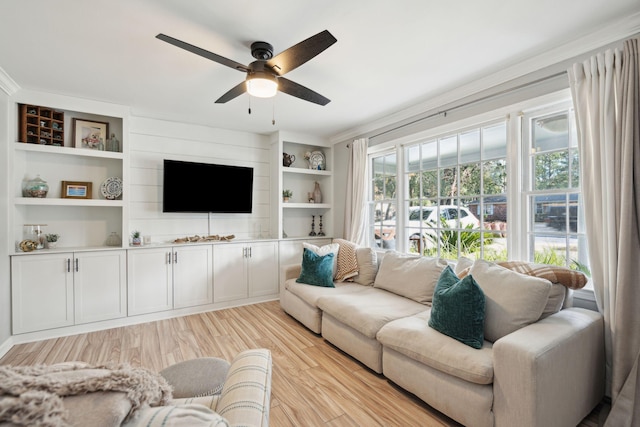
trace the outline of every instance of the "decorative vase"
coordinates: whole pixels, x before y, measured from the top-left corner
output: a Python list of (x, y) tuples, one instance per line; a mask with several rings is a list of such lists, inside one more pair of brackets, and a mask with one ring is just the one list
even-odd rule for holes
[(122, 241), (119, 235), (115, 232), (111, 232), (106, 241), (106, 245), (109, 246), (121, 246), (122, 242)]
[(46, 248), (49, 249), (53, 249), (57, 247), (58, 243), (57, 241), (55, 242), (46, 242)]
[(132, 245), (135, 246), (140, 246), (141, 244), (141, 238), (139, 237), (133, 237), (132, 240)]
[(38, 174), (34, 179), (28, 181), (25, 186), (23, 195), (26, 197), (39, 198), (46, 198), (49, 188), (48, 184), (45, 180), (41, 179)]
[(47, 224), (25, 224), (23, 230), (23, 236), (25, 240), (29, 240), (35, 242), (36, 246), (36, 249), (44, 249), (46, 241), (44, 232), (44, 228)]
[(106, 150), (112, 152), (120, 152), (120, 143), (118, 139), (116, 137), (114, 133), (111, 133), (111, 138), (107, 140), (106, 145)]
[(284, 203), (288, 203), (289, 201), (289, 197), (283, 197), (283, 201)]
[(286, 153), (283, 153), (283, 166), (286, 167), (290, 167), (291, 165), (295, 160), (295, 155), (290, 155)]
[(319, 182), (316, 181), (315, 184), (315, 188), (313, 192), (313, 197), (314, 203), (322, 203), (322, 191), (321, 193)]

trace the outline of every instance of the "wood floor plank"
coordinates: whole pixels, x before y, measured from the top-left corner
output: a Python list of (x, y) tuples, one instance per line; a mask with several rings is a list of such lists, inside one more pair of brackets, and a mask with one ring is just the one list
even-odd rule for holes
[[(273, 365), (270, 423), (271, 427), (310, 427), (401, 426), (452, 427), (460, 425), (374, 372), (307, 329), (280, 309), (278, 300), (270, 302), (88, 333), (16, 345), (0, 360), (0, 365), (29, 365), (79, 360), (91, 363), (119, 362), (158, 371), (172, 364), (198, 357), (219, 357), (230, 360), (240, 351), (257, 347), (268, 348), (272, 353)], [(578, 427), (587, 427), (598, 425), (600, 405)]]

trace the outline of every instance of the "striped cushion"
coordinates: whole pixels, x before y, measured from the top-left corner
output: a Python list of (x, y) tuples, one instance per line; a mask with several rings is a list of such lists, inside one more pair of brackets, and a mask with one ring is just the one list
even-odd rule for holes
[(521, 261), (507, 261), (496, 263), (501, 266), (520, 273), (532, 276), (543, 278), (548, 280), (552, 283), (559, 283), (571, 289), (579, 289), (584, 287), (589, 279), (583, 273), (564, 267), (542, 264), (537, 264)]
[(151, 407), (144, 408), (138, 411), (135, 418), (122, 425), (124, 427), (182, 427), (186, 426), (193, 427), (209, 427), (213, 426), (220, 427), (229, 427), (230, 423), (220, 415), (201, 405), (195, 404), (186, 404), (184, 405), (178, 405)]
[(245, 350), (236, 356), (233, 361), (215, 410), (233, 425), (268, 426), (269, 420), (272, 362), (270, 351), (265, 349)]
[(334, 278), (337, 282), (344, 281), (357, 275), (359, 271), (358, 266), (356, 252), (358, 247), (355, 243), (342, 239), (333, 239), (333, 243), (337, 243), (339, 247), (337, 259), (337, 267)]

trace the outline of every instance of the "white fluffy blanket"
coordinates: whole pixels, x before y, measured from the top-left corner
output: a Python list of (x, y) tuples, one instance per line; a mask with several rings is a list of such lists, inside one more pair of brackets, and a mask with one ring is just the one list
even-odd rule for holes
[[(93, 423), (101, 425), (117, 425), (135, 416), (136, 411), (142, 407), (166, 405), (172, 399), (171, 388), (163, 377), (158, 374), (142, 368), (133, 368), (128, 365), (90, 365), (79, 361), (48, 366), (44, 365), (19, 367), (7, 366), (0, 366), (0, 423), (6, 422), (16, 425), (49, 427), (70, 426), (81, 420), (93, 419)], [(67, 399), (76, 401), (71, 405), (64, 405)], [(70, 414), (67, 406), (72, 407), (75, 414)], [(108, 402), (113, 407), (104, 409)]]

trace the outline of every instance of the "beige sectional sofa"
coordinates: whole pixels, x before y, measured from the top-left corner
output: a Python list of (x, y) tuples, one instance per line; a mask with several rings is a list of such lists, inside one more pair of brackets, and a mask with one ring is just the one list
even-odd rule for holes
[[(301, 266), (286, 267), (280, 302), (283, 310), (309, 328), (374, 371), (381, 374), (438, 410), (464, 425), (483, 427), (501, 426), (575, 426), (600, 402), (604, 394), (604, 352), (603, 319), (599, 313), (569, 306), (571, 290), (561, 284), (482, 261), (453, 263), (437, 259), (389, 253), (376, 262), (376, 253), (368, 248), (357, 248), (360, 273), (347, 282), (335, 282), (333, 287), (321, 287), (297, 282)], [(486, 298), (483, 345), (479, 349), (473, 348), (429, 326), (434, 293), (440, 274), (448, 265), (461, 276), (471, 275), (483, 291)]]

